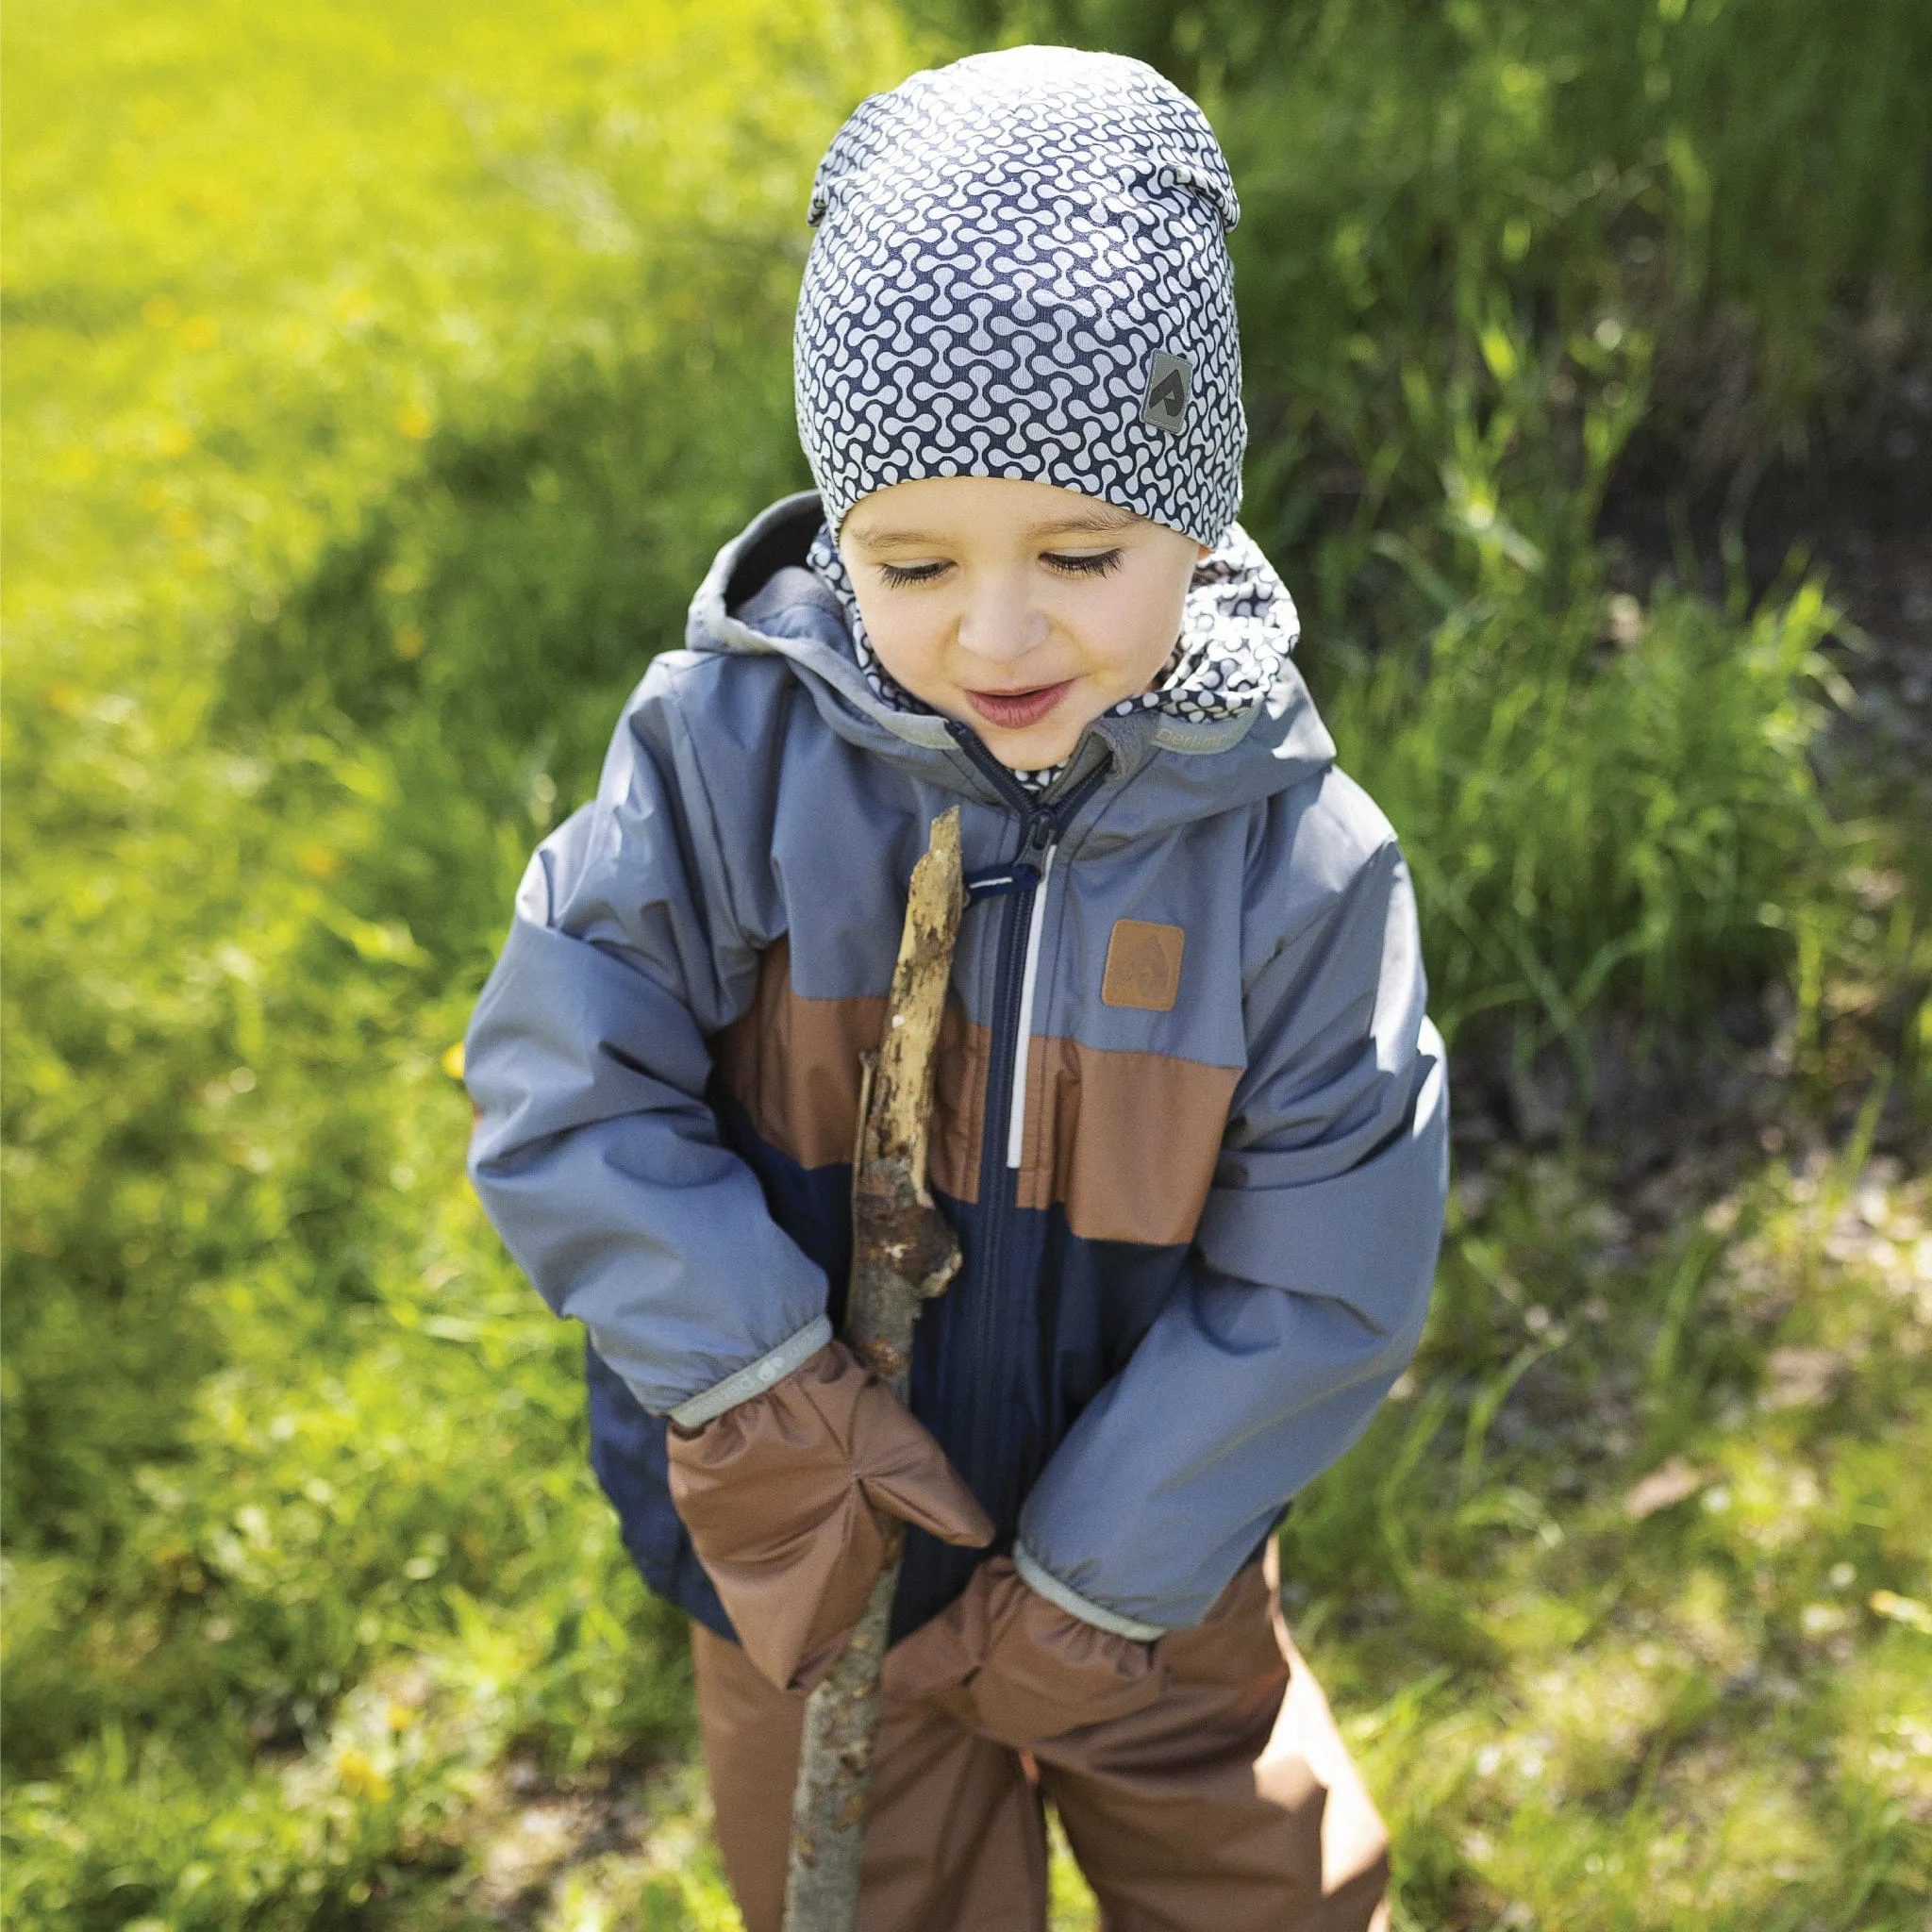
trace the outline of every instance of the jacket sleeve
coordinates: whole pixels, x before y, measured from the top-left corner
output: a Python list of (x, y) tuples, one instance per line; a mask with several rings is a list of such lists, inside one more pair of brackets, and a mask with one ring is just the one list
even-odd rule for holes
[(1016, 1560), (1029, 1583), (1077, 1617), (1142, 1640), (1199, 1622), (1293, 1496), (1357, 1440), (1419, 1341), (1436, 1260), (1447, 1185), (1447, 1104), (1443, 1045), (1424, 1011), (1425, 991), (1410, 881), (1386, 824), (1350, 782), (1331, 774), (1283, 854), (1296, 881), (1289, 912), (1245, 976), (1248, 1065), (1236, 1090), (1214, 1180), (1184, 1277), (1124, 1368), (1085, 1410), (1048, 1464), (1023, 1509)]
[(465, 1040), (465, 1078), (479, 1112), (468, 1163), (478, 1196), (508, 1246), (553, 1309), (585, 1324), (596, 1347), (648, 1409), (694, 1425), (773, 1383), (830, 1340), (824, 1275), (772, 1220), (756, 1175), (722, 1143), (705, 1091), (711, 1067), (706, 1040), (747, 1008), (766, 935), (746, 928), (733, 906), (732, 873), (660, 661), (620, 724), (595, 797), (539, 847), (521, 884), (510, 936), (480, 998)]

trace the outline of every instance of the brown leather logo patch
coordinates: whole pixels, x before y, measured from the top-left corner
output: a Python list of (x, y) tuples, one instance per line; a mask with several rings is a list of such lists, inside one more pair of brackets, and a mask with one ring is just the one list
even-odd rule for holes
[(1103, 980), (1102, 1000), (1109, 1006), (1162, 1012), (1172, 1010), (1177, 998), (1185, 941), (1184, 930), (1176, 925), (1123, 919), (1112, 927)]

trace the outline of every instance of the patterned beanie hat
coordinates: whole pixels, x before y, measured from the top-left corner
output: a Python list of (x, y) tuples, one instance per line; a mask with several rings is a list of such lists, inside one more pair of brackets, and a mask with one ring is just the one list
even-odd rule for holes
[(1236, 516), (1246, 438), (1232, 271), (1224, 237), (1240, 219), (1234, 185), (1212, 130), (1197, 106), (1152, 68), (1124, 56), (1024, 46), (966, 58), (863, 101), (837, 135), (817, 172), (808, 216), (817, 231), (805, 271), (793, 341), (800, 436), (833, 534), (859, 498), (895, 482), (949, 475), (1041, 481), (1105, 500), (1215, 545)]

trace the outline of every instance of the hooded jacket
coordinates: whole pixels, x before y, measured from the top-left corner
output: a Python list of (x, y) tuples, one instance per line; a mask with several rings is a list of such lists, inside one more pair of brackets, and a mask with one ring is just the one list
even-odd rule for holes
[[(466, 1040), (466, 1074), (479, 1111), (470, 1172), (491, 1218), (550, 1307), (588, 1327), (592, 1457), (646, 1581), (718, 1631), (730, 1628), (672, 1505), (665, 1480), (667, 1420), (695, 1425), (788, 1374), (830, 1339), (842, 1311), (861, 1061), (882, 1028), (910, 873), (935, 816), (958, 804), (969, 887), (936, 1072), (930, 1183), (963, 1248), (961, 1272), (917, 1325), (910, 1404), (986, 1507), (1027, 1582), (1077, 1617), (1139, 1640), (1197, 1623), (1304, 1487), (1358, 1436), (1420, 1338), (1447, 1187), (1443, 1049), (1428, 1019), (1410, 883), (1388, 822), (1334, 763), (1333, 746), (1286, 652), (1272, 690), (1234, 716), (1195, 723), (1150, 710), (1096, 719), (1050, 789), (1031, 797), (961, 724), (880, 704), (858, 668), (836, 597), (803, 566), (822, 515), (811, 493), (776, 503), (722, 551), (691, 605), (685, 649), (656, 658), (619, 722), (596, 795), (539, 846)], [(894, 1609), (898, 1635), (946, 1607), (981, 1557), (910, 1530)], [(1289, 598), (1250, 544), (1245, 584), (1199, 577), (1190, 599), (1291, 626)]]

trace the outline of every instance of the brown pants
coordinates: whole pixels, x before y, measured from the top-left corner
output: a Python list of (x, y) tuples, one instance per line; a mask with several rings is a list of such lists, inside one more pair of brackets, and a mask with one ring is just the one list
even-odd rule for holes
[[(1268, 1563), (1242, 1571), (1202, 1625), (1160, 1640), (1169, 1689), (1156, 1705), (1128, 1718), (1083, 1727), (1037, 1747), (1037, 1786), (1021, 1756), (962, 1724), (963, 1701), (947, 1697), (883, 1707), (868, 1817), (858, 1932), (1043, 1932), (1047, 1916), (1047, 1849), (1041, 1794), (1054, 1802), (1080, 1867), (1100, 1901), (1106, 1932), (1380, 1932), (1387, 1869), (1387, 1835), (1317, 1685), (1280, 1618), (1272, 1548)], [(749, 1932), (779, 1932), (803, 1701), (772, 1688), (730, 1643), (693, 1624), (698, 1711), (723, 1860)]]

